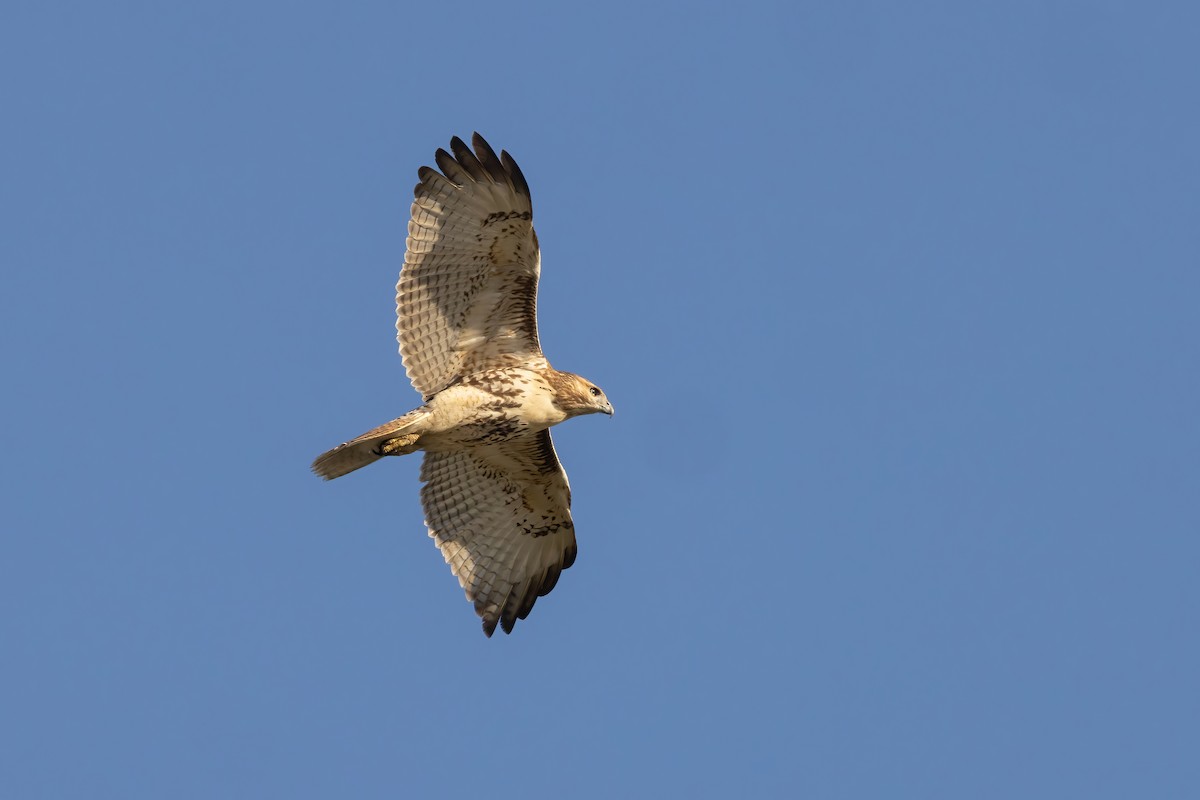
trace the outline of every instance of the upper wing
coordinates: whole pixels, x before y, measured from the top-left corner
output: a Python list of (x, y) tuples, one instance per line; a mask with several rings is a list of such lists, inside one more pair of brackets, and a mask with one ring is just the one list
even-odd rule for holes
[(442, 174), (426, 166), (419, 170), (420, 183), (415, 187), (405, 261), (397, 286), (398, 341), (405, 368), (413, 386), (427, 398), (463, 374), (492, 367), (537, 361), (532, 366), (544, 365), (536, 327), (536, 294), (540, 265), (539, 249), (532, 224), (532, 205), (528, 186), (517, 164), (505, 151), (498, 156), (478, 133), (473, 135), (474, 154), (457, 136), (451, 140), (452, 155), (439, 148), (435, 157)]
[(483, 630), (490, 638), (498, 622), (506, 633), (529, 614), (537, 598), (550, 592), (562, 571), (573, 564), (577, 550), (570, 510), (570, 491), (567, 478), (557, 458), (548, 430), (499, 443), (446, 452), (426, 451), (420, 475), (425, 484), (420, 492), (429, 530), (483, 622)]

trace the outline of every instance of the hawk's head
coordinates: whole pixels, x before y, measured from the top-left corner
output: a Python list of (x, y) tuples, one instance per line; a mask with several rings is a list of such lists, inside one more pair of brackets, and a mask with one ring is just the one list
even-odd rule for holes
[(570, 417), (593, 413), (604, 413), (611, 416), (614, 412), (612, 405), (599, 387), (580, 376), (570, 373), (554, 371), (550, 381), (555, 391), (554, 403)]

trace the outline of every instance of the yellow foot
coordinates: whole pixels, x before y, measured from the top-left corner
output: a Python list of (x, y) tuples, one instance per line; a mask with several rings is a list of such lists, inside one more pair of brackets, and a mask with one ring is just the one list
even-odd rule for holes
[(407, 434), (401, 436), (385, 440), (379, 444), (376, 453), (381, 456), (404, 455), (412, 453), (418, 448), (413, 447), (419, 438), (419, 434)]

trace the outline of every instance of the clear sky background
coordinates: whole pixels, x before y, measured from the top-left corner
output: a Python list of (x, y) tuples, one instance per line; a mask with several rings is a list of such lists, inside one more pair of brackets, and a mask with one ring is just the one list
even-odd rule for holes
[[(0, 562), (0, 796), (7, 798), (653, 797), (1190, 798), (1200, 796), (1200, 53), (1195, 3), (1041, 2), (943, 3), (5, 3), (0, 8), (3, 439)], [(514, 634), (489, 640), (422, 526), (416, 458), (394, 459), (326, 485), (307, 471), (317, 453), (417, 405), (394, 345), (393, 293), (416, 173), (450, 137), (478, 131), (516, 156), (530, 182), (544, 256), (540, 324), (550, 360), (604, 386), (618, 413), (571, 421), (554, 434), (574, 489), (580, 559)]]

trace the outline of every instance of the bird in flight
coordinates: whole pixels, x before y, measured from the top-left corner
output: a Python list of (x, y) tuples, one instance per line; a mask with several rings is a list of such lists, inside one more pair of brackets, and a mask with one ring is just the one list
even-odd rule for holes
[(536, 294), (541, 262), (528, 183), (511, 155), (494, 151), (477, 132), (470, 148), (457, 136), (434, 156), (440, 171), (421, 166), (409, 223), (406, 256), (396, 289), (397, 327), (400, 354), (411, 384), (423, 396), (423, 405), (319, 456), (311, 467), (318, 476), (330, 481), (386, 457), (423, 452), (421, 498), (428, 530), (481, 619), (484, 633), (490, 637), (498, 624), (509, 634), (518, 619), (526, 619), (538, 597), (549, 593), (577, 555), (569, 482), (556, 454), (548, 428), (570, 418), (596, 412), (613, 415), (613, 407), (600, 387), (577, 375), (552, 369), (540, 347), (536, 319)]

